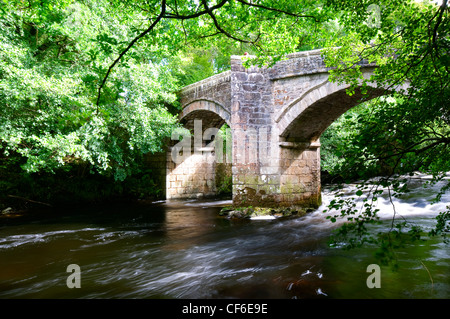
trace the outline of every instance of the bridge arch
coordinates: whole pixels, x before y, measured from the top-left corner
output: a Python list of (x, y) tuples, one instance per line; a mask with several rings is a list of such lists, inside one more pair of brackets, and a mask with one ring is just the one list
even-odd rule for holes
[[(307, 143), (316, 141), (325, 130), (329, 126), (343, 114), (351, 108), (363, 102), (386, 94), (388, 92), (383, 88), (378, 88), (369, 85), (367, 93), (363, 95), (359, 87), (355, 89), (354, 95), (349, 96), (345, 90), (351, 86), (347, 84), (340, 84), (329, 82), (328, 76), (324, 81), (311, 88), (281, 110), (275, 119), (281, 141), (289, 141)], [(365, 78), (369, 78), (373, 71), (373, 68), (367, 68), (362, 71)]]
[(220, 128), (225, 122), (229, 127), (231, 124), (231, 116), (230, 111), (226, 109), (223, 105), (216, 101), (205, 99), (200, 99), (189, 102), (191, 103), (184, 106), (182, 111), (179, 116), (179, 120), (185, 127), (189, 129), (192, 125), (192, 121), (195, 119), (200, 119), (210, 127)]
[(166, 193), (166, 199), (181, 198), (199, 198), (216, 196), (219, 189), (227, 177), (231, 178), (231, 161), (227, 161), (227, 154), (224, 154), (223, 148), (226, 141), (222, 139), (215, 143), (219, 129), (225, 124), (230, 125), (230, 112), (222, 105), (216, 101), (208, 99), (195, 99), (184, 105), (183, 109), (179, 116), (179, 120), (183, 127), (190, 131), (191, 136), (175, 136), (182, 141), (172, 140), (167, 168)]
[[(382, 87), (376, 87), (372, 83), (368, 83), (367, 93), (363, 94), (360, 86), (355, 89), (354, 94), (348, 95), (346, 91), (351, 85), (330, 82), (325, 74), (322, 81), (306, 90), (285, 107), (275, 116), (274, 121), (278, 129), (280, 169), (280, 193), (289, 199), (294, 198), (294, 202), (304, 205), (318, 206), (321, 202), (320, 159), (320, 145), (319, 138), (328, 127), (343, 114), (353, 107), (365, 101), (388, 94), (394, 90), (400, 92), (408, 88), (408, 83), (392, 90)], [(373, 72), (373, 68), (367, 67), (362, 70), (365, 79), (369, 79)]]
[[(363, 95), (360, 88), (356, 88), (353, 95), (348, 95), (346, 90), (350, 85), (330, 82), (327, 74), (320, 74), (320, 80), (306, 90), (300, 90), (300, 95), (291, 97), (291, 102), (284, 105), (274, 117), (274, 123), (277, 128), (278, 141), (277, 145), (273, 145), (274, 149), (278, 146), (279, 168), (279, 191), (282, 203), (286, 205), (293, 203), (297, 205), (318, 207), (321, 202), (320, 159), (320, 144), (319, 139), (324, 130), (349, 109), (359, 104), (364, 100), (369, 100), (387, 93), (385, 89), (372, 87), (369, 83), (367, 94)], [(370, 78), (374, 68), (367, 67), (363, 70), (363, 74), (366, 79)], [(292, 80), (293, 84), (298, 82)]]

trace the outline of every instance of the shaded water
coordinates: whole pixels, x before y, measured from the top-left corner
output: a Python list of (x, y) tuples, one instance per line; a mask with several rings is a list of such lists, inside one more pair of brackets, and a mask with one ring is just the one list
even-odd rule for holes
[[(450, 298), (450, 249), (439, 238), (399, 250), (400, 270), (395, 273), (387, 267), (381, 267), (381, 288), (369, 289), (366, 284), (368, 264), (376, 263), (372, 247), (348, 251), (328, 247), (327, 240), (335, 225), (328, 222), (320, 209), (300, 218), (290, 219), (233, 221), (217, 216), (221, 207), (229, 205), (232, 201), (195, 201), (163, 202), (148, 204), (126, 204), (68, 209), (64, 212), (55, 210), (38, 211), (26, 216), (0, 219), (0, 298)], [(395, 202), (398, 213), (426, 228), (434, 225), (433, 217), (450, 203), (450, 193), (445, 194), (440, 203), (432, 205), (424, 201), (432, 196), (433, 190), (427, 191), (419, 186), (406, 198)], [(81, 288), (70, 289), (65, 285), (68, 274), (65, 269), (71, 263), (81, 267)], [(389, 218), (393, 209), (387, 199), (380, 198), (378, 202), (382, 217)], [(324, 204), (333, 197), (324, 191)]]

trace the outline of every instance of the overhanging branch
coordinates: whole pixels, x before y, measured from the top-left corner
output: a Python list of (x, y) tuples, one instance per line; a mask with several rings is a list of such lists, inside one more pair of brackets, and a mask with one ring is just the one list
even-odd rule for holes
[(315, 20), (315, 22), (319, 22), (319, 21), (316, 16), (310, 15), (306, 15), (298, 14), (283, 10), (266, 6), (258, 4), (248, 2), (244, 0), (237, 0), (238, 2), (248, 6), (255, 7), (261, 9), (275, 12), (284, 14), (290, 16), (300, 18), (310, 18)]
[(212, 9), (208, 7), (206, 0), (202, 0), (202, 3), (207, 13), (211, 18), (217, 30), (221, 33), (225, 35), (229, 38), (230, 38), (239, 42), (246, 43), (253, 43), (258, 40), (253, 41), (247, 40), (246, 40), (235, 37), (221, 27), (217, 20), (217, 19), (214, 14)]
[(100, 86), (99, 86), (96, 104), (97, 108), (96, 112), (98, 113), (98, 109), (102, 90), (112, 70), (115, 66), (121, 59), (131, 48), (138, 40), (142, 38), (155, 28), (154, 27), (159, 23), (159, 22), (163, 17), (166, 11), (166, 0), (162, 0), (161, 7), (161, 11), (160, 13), (149, 27), (131, 41), (127, 47), (121, 52), (116, 60), (111, 64), (106, 73)]
[[(134, 45), (138, 41), (152, 31), (159, 22), (163, 19), (185, 20), (197, 18), (206, 14), (210, 16), (218, 32), (204, 37), (212, 36), (221, 33), (229, 38), (242, 43), (248, 43), (256, 45), (259, 40), (260, 34), (253, 40), (248, 40), (236, 37), (221, 26), (214, 12), (215, 10), (219, 9), (231, 0), (223, 0), (213, 6), (209, 7), (206, 0), (202, 0), (195, 13), (190, 14), (180, 13), (177, 7), (174, 12), (167, 12), (167, 5), (166, 0), (162, 0), (160, 14), (157, 16), (149, 27), (133, 39), (128, 45), (113, 62), (109, 67), (99, 87), (96, 102), (96, 113), (98, 113), (102, 91), (113, 68), (119, 63), (122, 58)], [(311, 18), (318, 22), (317, 18), (311, 15), (303, 15), (290, 12), (280, 9), (269, 7), (263, 5), (251, 3), (244, 0), (236, 0), (246, 6), (252, 7), (256, 7), (263, 10), (271, 11), (290, 16), (300, 18)], [(202, 5), (204, 10), (199, 11)]]

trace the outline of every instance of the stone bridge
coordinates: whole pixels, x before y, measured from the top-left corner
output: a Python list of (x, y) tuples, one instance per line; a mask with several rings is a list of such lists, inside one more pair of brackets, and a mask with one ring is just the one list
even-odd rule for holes
[[(276, 63), (272, 68), (243, 67), (242, 56), (231, 56), (231, 70), (211, 77), (186, 87), (180, 93), (182, 108), (179, 121), (193, 134), (182, 139), (175, 133), (167, 159), (166, 194), (167, 199), (180, 198), (192, 198), (215, 195), (220, 184), (227, 174), (232, 176), (232, 188), (233, 206), (258, 206), (273, 207), (294, 205), (316, 207), (320, 205), (321, 199), (320, 164), (320, 136), (329, 125), (350, 108), (360, 103), (363, 94), (357, 90), (353, 96), (346, 95), (347, 84), (339, 85), (328, 80), (328, 70), (318, 49), (289, 55), (287, 59)], [(218, 139), (217, 131), (225, 122), (228, 126), (231, 140)], [(365, 77), (370, 77), (375, 66), (362, 61), (361, 66)], [(384, 94), (385, 90), (373, 88), (367, 98), (373, 98)]]

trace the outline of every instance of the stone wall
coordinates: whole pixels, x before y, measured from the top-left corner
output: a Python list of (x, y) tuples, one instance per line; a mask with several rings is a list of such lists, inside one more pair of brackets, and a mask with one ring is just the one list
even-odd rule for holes
[(237, 206), (275, 206), (277, 200), (276, 196), (279, 186), (279, 167), (276, 152), (271, 142), (273, 125), (272, 124), (272, 87), (267, 70), (253, 67), (247, 69), (243, 67), (241, 57), (232, 55), (231, 60), (232, 81), (231, 128), (233, 145), (232, 149), (233, 161), (232, 167), (233, 179), (233, 204)]
[(321, 203), (320, 165), (320, 157), (319, 144), (317, 143), (311, 147), (304, 149), (300, 147), (281, 147), (280, 153), (281, 153), (280, 167), (281, 171), (280, 175), (280, 206), (285, 206), (296, 205), (310, 207), (318, 207)]
[[(183, 88), (180, 92), (181, 104), (185, 107), (191, 103), (198, 100), (206, 100), (214, 102), (222, 106), (226, 109), (229, 109), (231, 102), (231, 88), (230, 84), (231, 76), (231, 71), (226, 71), (190, 85)], [(183, 112), (180, 117), (184, 117)]]
[(167, 185), (166, 198), (169, 199), (194, 198), (202, 198), (215, 197), (218, 193), (220, 187), (226, 178), (231, 175), (231, 163), (227, 163), (223, 161), (218, 163), (215, 152), (213, 151), (203, 151), (202, 153), (196, 154), (193, 147), (192, 152), (190, 156), (180, 163), (175, 163), (172, 159), (170, 152), (167, 153), (167, 176), (166, 181)]
[(215, 162), (211, 155), (207, 156), (194, 154), (181, 163), (177, 164), (168, 157), (167, 172), (167, 184), (168, 188), (166, 196), (167, 199), (182, 198), (194, 198), (209, 197), (215, 195), (215, 180), (214, 176), (215, 172)]

